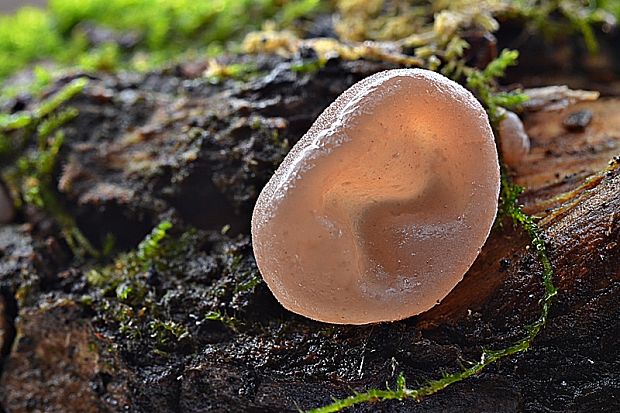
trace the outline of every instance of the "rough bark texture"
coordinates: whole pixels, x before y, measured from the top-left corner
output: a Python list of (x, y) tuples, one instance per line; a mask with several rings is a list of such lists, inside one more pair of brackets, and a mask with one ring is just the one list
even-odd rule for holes
[[(284, 155), (323, 108), (355, 81), (390, 66), (382, 63), (329, 61), (319, 72), (302, 74), (290, 70), (291, 62), (274, 57), (256, 57), (261, 74), (248, 82), (226, 81), (216, 86), (198, 77), (200, 64), (185, 65), (161, 73), (93, 77), (85, 92), (71, 102), (81, 113), (65, 130), (67, 136), (57, 177), (59, 195), (91, 240), (100, 240), (109, 232), (115, 234), (121, 247), (133, 247), (163, 217), (175, 221), (174, 238), (191, 225), (201, 229), (184, 236), (163, 270), (149, 269), (133, 280), (144, 288), (144, 303), (120, 304), (114, 292), (93, 286), (86, 281), (86, 271), (97, 264), (72, 261), (55, 227), (31, 210), (20, 218), (31, 224), (7, 226), (0, 230), (0, 343), (2, 362), (0, 404), (6, 412), (47, 411), (223, 412), (228, 411), (282, 412), (319, 406), (357, 390), (394, 384), (396, 374), (403, 371), (410, 386), (458, 369), (461, 362), (478, 358), (481, 348), (501, 348), (524, 335), (526, 325), (537, 318), (542, 291), (540, 265), (525, 236), (507, 221), (496, 227), (477, 261), (463, 280), (442, 303), (426, 313), (401, 322), (359, 327), (326, 325), (283, 311), (258, 277), (248, 236), (249, 216), (258, 192)], [(526, 115), (526, 126), (534, 145), (528, 160), (514, 172), (515, 180), (531, 188), (521, 197), (528, 211), (539, 215), (560, 290), (548, 324), (528, 352), (498, 362), (480, 374), (419, 402), (410, 400), (355, 407), (353, 411), (477, 412), (620, 411), (620, 246), (620, 165), (609, 160), (620, 152), (620, 99), (606, 99), (555, 112), (540, 112)], [(561, 122), (578, 108), (592, 110), (594, 120), (582, 132), (568, 131)], [(156, 320), (172, 321), (186, 328), (187, 335), (163, 337), (147, 324)], [(228, 322), (206, 319), (206, 313), (216, 310), (234, 319)], [(219, 229), (229, 223), (232, 235), (221, 235)]]

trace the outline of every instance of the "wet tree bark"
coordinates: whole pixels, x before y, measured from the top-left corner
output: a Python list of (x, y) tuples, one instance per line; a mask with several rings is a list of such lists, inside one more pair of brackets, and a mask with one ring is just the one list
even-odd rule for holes
[[(290, 61), (262, 56), (252, 59), (262, 73), (246, 83), (227, 80), (215, 85), (201, 78), (201, 63), (183, 65), (167, 71), (143, 75), (93, 76), (85, 92), (70, 102), (81, 114), (65, 128), (67, 139), (55, 177), (59, 197), (93, 242), (112, 232), (120, 248), (132, 248), (162, 218), (172, 219), (178, 232), (191, 226), (200, 228), (187, 249), (163, 272), (140, 275), (151, 310), (140, 316), (138, 304), (128, 321), (100, 304), (115, 299), (114, 292), (102, 291), (87, 281), (86, 272), (99, 263), (72, 260), (57, 227), (42, 213), (28, 209), (19, 217), (23, 223), (0, 228), (0, 344), (2, 363), (0, 402), (6, 412), (134, 411), (138, 412), (207, 411), (288, 411), (317, 407), (357, 390), (393, 386), (396, 374), (403, 371), (410, 386), (458, 369), (465, 360), (476, 360), (482, 348), (502, 348), (524, 336), (527, 325), (537, 319), (542, 292), (541, 267), (526, 235), (501, 219), (467, 276), (442, 303), (424, 314), (400, 322), (361, 327), (333, 326), (304, 319), (282, 310), (259, 279), (248, 238), (249, 216), (258, 192), (289, 148), (333, 99), (356, 80), (392, 66), (383, 63), (330, 61), (318, 72), (302, 74), (290, 70)], [(612, 158), (620, 153), (620, 99), (608, 98), (552, 112), (526, 113), (525, 122), (534, 147), (524, 163), (511, 172), (515, 181), (529, 188), (521, 197), (527, 212), (538, 215), (560, 290), (546, 327), (527, 352), (496, 363), (478, 375), (419, 402), (408, 400), (356, 407), (352, 410), (417, 412), (618, 411), (620, 407), (620, 164)], [(189, 335), (161, 347), (151, 330), (140, 328), (153, 314), (185, 327)], [(564, 126), (565, 119), (576, 111), (591, 111), (592, 122), (577, 132)], [(228, 323), (204, 318), (214, 309), (233, 319)], [(232, 226), (227, 236), (219, 233), (224, 225)]]

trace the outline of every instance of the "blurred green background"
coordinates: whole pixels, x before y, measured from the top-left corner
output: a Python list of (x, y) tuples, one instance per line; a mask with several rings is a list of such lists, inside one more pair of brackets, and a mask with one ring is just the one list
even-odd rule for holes
[[(281, 25), (287, 25), (298, 17), (319, 9), (322, 2), (318, 0), (211, 0), (207, 1), (185, 0), (49, 0), (47, 9), (24, 7), (9, 15), (0, 16), (0, 80), (33, 62), (45, 60), (86, 69), (109, 70), (115, 68), (121, 62), (137, 70), (144, 69), (167, 61), (192, 50), (198, 50), (209, 55), (220, 54), (226, 43), (242, 33), (258, 27), (268, 18)], [(93, 42), (92, 27), (98, 28), (98, 41)], [(102, 32), (101, 28), (109, 29), (108, 33)], [(14, 7), (12, 2), (3, 6)]]
[[(274, 43), (296, 38), (328, 36), (349, 44), (367, 40), (396, 41), (395, 45), (428, 62), (421, 66), (436, 70), (441, 62), (449, 66), (467, 45), (460, 36), (462, 28), (473, 27), (493, 34), (506, 20), (530, 33), (539, 33), (546, 39), (578, 33), (591, 53), (597, 51), (597, 35), (615, 25), (620, 12), (620, 0), (455, 0), (224, 0), (0, 0), (0, 97), (15, 95), (19, 81), (5, 81), (23, 68), (33, 69), (34, 84), (45, 84), (57, 70), (66, 69), (113, 71), (121, 69), (144, 71), (182, 61), (215, 57), (227, 52), (246, 53), (240, 43), (248, 32), (266, 28), (276, 35)], [(48, 3), (45, 7), (32, 7), (36, 4)], [(269, 47), (262, 47), (259, 51), (270, 52)]]

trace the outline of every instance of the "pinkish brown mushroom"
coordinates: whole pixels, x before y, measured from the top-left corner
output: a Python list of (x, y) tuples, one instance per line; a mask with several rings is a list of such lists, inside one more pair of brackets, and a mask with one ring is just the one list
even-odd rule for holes
[(352, 86), (321, 114), (307, 133), (292, 149), (259, 196), (252, 218), (252, 239), (257, 264), (268, 286), (284, 307), (312, 319), (338, 324), (361, 324), (402, 319), (426, 311), (441, 301), (463, 277), (477, 256), (489, 233), (496, 214), (500, 179), (497, 151), (487, 116), (480, 104), (466, 89), (437, 73), (418, 69), (399, 69), (375, 74)]
[(526, 157), (529, 153), (530, 149), (530, 140), (518, 115), (510, 111), (504, 111), (503, 117), (499, 123), (499, 139), (503, 162), (508, 165), (513, 167), (519, 165)]

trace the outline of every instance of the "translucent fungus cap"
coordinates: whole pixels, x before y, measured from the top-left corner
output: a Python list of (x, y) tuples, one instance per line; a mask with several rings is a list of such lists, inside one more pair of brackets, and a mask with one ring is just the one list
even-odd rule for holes
[(252, 241), (258, 267), (269, 288), (284, 307), (312, 319), (338, 324), (362, 324), (403, 319), (426, 311), (442, 300), (462, 278), (477, 256), (489, 233), (496, 214), (500, 180), (496, 148), (486, 113), (472, 94), (456, 83), (436, 73), (419, 69), (400, 69), (382, 72), (366, 78), (346, 91), (321, 114), (306, 134), (292, 149), (259, 196), (252, 218)]
[(504, 163), (513, 166), (517, 166), (524, 160), (529, 153), (530, 149), (530, 140), (520, 119), (514, 112), (509, 111), (505, 111), (503, 118), (499, 124), (499, 128), (500, 146)]

